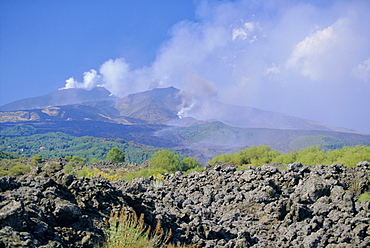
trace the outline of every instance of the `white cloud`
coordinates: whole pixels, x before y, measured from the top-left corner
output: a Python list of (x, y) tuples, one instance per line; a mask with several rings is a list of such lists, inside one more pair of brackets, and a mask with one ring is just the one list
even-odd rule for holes
[(370, 58), (364, 61), (353, 69), (353, 72), (354, 76), (364, 82), (370, 82)]
[(277, 67), (273, 62), (272, 66), (266, 69), (265, 72), (266, 75), (277, 75), (282, 73), (279, 67)]
[(322, 72), (322, 68), (320, 64), (320, 60), (325, 56), (327, 51), (335, 42), (336, 38), (332, 28), (334, 27), (330, 26), (326, 28), (306, 37), (303, 41), (299, 42), (294, 48), (292, 53), (285, 64), (289, 68), (297, 68), (303, 76), (307, 76), (314, 80), (319, 79)]
[(262, 29), (259, 22), (245, 22), (241, 27), (233, 28), (232, 31), (232, 40), (236, 40), (239, 39), (243, 40), (247, 40), (251, 43), (255, 42), (258, 38), (260, 34), (262, 31)]

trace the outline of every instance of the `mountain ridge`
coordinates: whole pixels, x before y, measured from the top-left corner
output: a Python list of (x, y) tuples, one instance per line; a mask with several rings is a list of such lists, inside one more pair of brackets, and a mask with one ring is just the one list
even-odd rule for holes
[(0, 111), (30, 110), (35, 109), (40, 109), (55, 106), (61, 106), (73, 104), (80, 104), (84, 102), (97, 101), (107, 100), (111, 100), (115, 99), (108, 90), (103, 87), (94, 87), (93, 89), (89, 90), (77, 88), (64, 89), (60, 89), (41, 96), (23, 99), (19, 100), (0, 106)]
[[(170, 124), (181, 125), (186, 122), (180, 120), (184, 118), (194, 118), (193, 123), (216, 121), (220, 121), (224, 123), (235, 127), (250, 128), (262, 128), (296, 130), (314, 130), (331, 131), (353, 133), (362, 133), (355, 130), (338, 127), (333, 127), (321, 122), (299, 118), (282, 113), (263, 110), (246, 106), (230, 105), (189, 94), (171, 86), (167, 88), (158, 88), (138, 93), (130, 94), (122, 98), (115, 97), (106, 89), (102, 87), (96, 87), (90, 90), (80, 89), (66, 89), (58, 90), (42, 96), (20, 100), (4, 105), (0, 107), (0, 122), (6, 122), (12, 119), (18, 119), (6, 117), (8, 115), (13, 116), (17, 115), (15, 111), (24, 111), (41, 109), (41, 112), (51, 115), (56, 112), (56, 108), (63, 109), (64, 116), (71, 116), (64, 120), (81, 119), (113, 122), (118, 123), (130, 123), (127, 118), (131, 118), (132, 124), (143, 123), (172, 125)], [(36, 120), (40, 114), (34, 114), (32, 120)], [(31, 113), (18, 112), (18, 115), (26, 115)], [(28, 118), (17, 118), (21, 121), (26, 121)], [(190, 125), (188, 120), (186, 125)], [(86, 117), (82, 118), (85, 113)]]

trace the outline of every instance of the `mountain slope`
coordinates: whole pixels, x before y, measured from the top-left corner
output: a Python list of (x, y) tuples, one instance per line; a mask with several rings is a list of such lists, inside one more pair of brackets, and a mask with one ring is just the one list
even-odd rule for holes
[(250, 107), (230, 105), (189, 94), (173, 87), (165, 88), (159, 88), (148, 91), (132, 94), (120, 99), (115, 97), (107, 90), (101, 87), (96, 87), (91, 90), (77, 89), (69, 89), (59, 90), (43, 96), (21, 100), (1, 106), (0, 122), (36, 121), (53, 120), (90, 120), (129, 124), (129, 123), (142, 124), (163, 124), (179, 126), (187, 126), (201, 123), (198, 121), (220, 121), (233, 127), (278, 129), (291, 130), (311, 130), (332, 131), (352, 133), (360, 133), (356, 131), (343, 128), (334, 127), (318, 122), (295, 117), (280, 113), (262, 110)]
[(119, 111), (122, 116), (130, 117), (147, 121), (148, 123), (159, 124), (165, 124), (171, 121), (178, 119), (177, 114), (179, 110), (179, 106), (182, 104), (182, 100), (178, 93), (181, 91), (173, 87), (167, 88), (159, 88), (144, 92), (129, 95), (117, 101), (116, 107)]
[(231, 150), (260, 145), (267, 145), (281, 152), (289, 152), (293, 149), (298, 150), (309, 146), (320, 145), (329, 149), (340, 148), (346, 145), (362, 144), (366, 145), (370, 145), (370, 135), (329, 131), (313, 130), (286, 130), (276, 129), (254, 128), (245, 128), (233, 127), (220, 122), (211, 122), (203, 124), (190, 126), (191, 127), (174, 127), (158, 131), (154, 134), (157, 136), (185, 146), (191, 150), (197, 150), (202, 147), (206, 147), (210, 149), (220, 149)]
[(116, 108), (120, 111), (120, 115), (144, 120), (149, 123), (158, 124), (169, 124), (176, 123), (180, 125), (179, 118), (192, 117), (198, 120), (209, 121), (220, 121), (235, 127), (252, 128), (286, 129), (295, 130), (310, 130), (333, 131), (354, 133), (358, 133), (357, 131), (344, 128), (333, 127), (319, 122), (295, 117), (280, 113), (262, 110), (245, 106), (238, 106), (225, 104), (196, 96), (191, 96), (173, 87), (168, 88), (154, 89), (149, 91), (132, 94), (117, 101)]
[(80, 104), (84, 102), (96, 101), (109, 100), (115, 99), (108, 90), (102, 87), (96, 87), (90, 90), (88, 90), (75, 88), (71, 89), (63, 89), (57, 90), (45, 95), (37, 97), (29, 98), (24, 99), (9, 103), (0, 107), (1, 111), (30, 110), (35, 109), (41, 109), (53, 106), (60, 106), (74, 104)]

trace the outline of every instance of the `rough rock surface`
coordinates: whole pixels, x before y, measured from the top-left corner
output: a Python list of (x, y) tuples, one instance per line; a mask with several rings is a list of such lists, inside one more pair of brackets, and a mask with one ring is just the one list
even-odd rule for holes
[(359, 247), (370, 247), (370, 201), (358, 202), (359, 194), (369, 190), (369, 181), (370, 171), (365, 164), (359, 164), (359, 168), (348, 168), (338, 164), (312, 167), (303, 165), (299, 163), (290, 164), (286, 170), (280, 171), (274, 166), (266, 165), (239, 171), (232, 165), (220, 163), (212, 167), (208, 167), (204, 172), (185, 175), (178, 172), (173, 175), (167, 175), (163, 182), (147, 179), (138, 179), (121, 187), (126, 201), (135, 209), (146, 214), (151, 222), (154, 218), (161, 219), (165, 226), (173, 229), (173, 242), (190, 242), (201, 247)]
[(137, 171), (145, 168), (148, 167), (145, 163), (141, 164), (141, 165), (125, 163), (115, 163), (107, 161), (99, 161), (99, 162), (88, 164), (82, 166), (81, 169), (86, 167), (92, 169), (97, 168), (102, 171), (106, 172), (107, 171), (113, 171), (115, 172), (119, 170), (122, 172), (127, 173), (125, 172)]
[(75, 178), (74, 176), (57, 172), (64, 166), (61, 161), (52, 161), (45, 165), (43, 170), (39, 167), (33, 168), (30, 174), (16, 178), (12, 178), (7, 176), (0, 178), (0, 247), (92, 247), (103, 240), (103, 228), (106, 223), (105, 219), (109, 218), (111, 210), (120, 209), (123, 203), (122, 194), (113, 187), (108, 179), (100, 178)]
[(16, 178), (6, 177), (0, 178), (0, 247), (90, 247), (103, 240), (103, 228), (111, 210), (118, 211), (122, 205), (139, 213), (144, 213), (148, 224), (154, 225), (159, 218), (164, 228), (173, 230), (172, 242), (192, 243), (202, 247), (370, 247), (370, 201), (358, 201), (360, 194), (370, 190), (368, 163), (362, 162), (355, 168), (348, 168), (338, 164), (327, 166), (306, 166), (299, 163), (290, 164), (286, 170), (280, 170), (275, 166), (269, 165), (237, 171), (235, 166), (223, 163), (207, 167), (204, 172), (184, 175), (180, 172), (165, 176), (163, 181), (153, 178), (114, 183), (102, 178), (78, 178), (61, 172), (62, 164), (55, 160), (47, 166), (34, 168), (30, 174)]

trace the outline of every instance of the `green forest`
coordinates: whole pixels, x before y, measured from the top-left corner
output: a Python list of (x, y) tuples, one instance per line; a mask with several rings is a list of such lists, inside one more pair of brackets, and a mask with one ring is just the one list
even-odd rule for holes
[(140, 164), (148, 159), (156, 152), (160, 150), (160, 149), (132, 142), (128, 142), (122, 139), (98, 138), (85, 136), (83, 137), (77, 137), (58, 132), (52, 132), (44, 134), (37, 134), (26, 136), (0, 136), (0, 151), (12, 152), (27, 157), (37, 154), (41, 155), (44, 158), (63, 158), (68, 156), (72, 157), (75, 156), (86, 159), (89, 163), (93, 159), (98, 161), (105, 160), (108, 153), (114, 146), (125, 153), (125, 161), (128, 163), (133, 163)]

